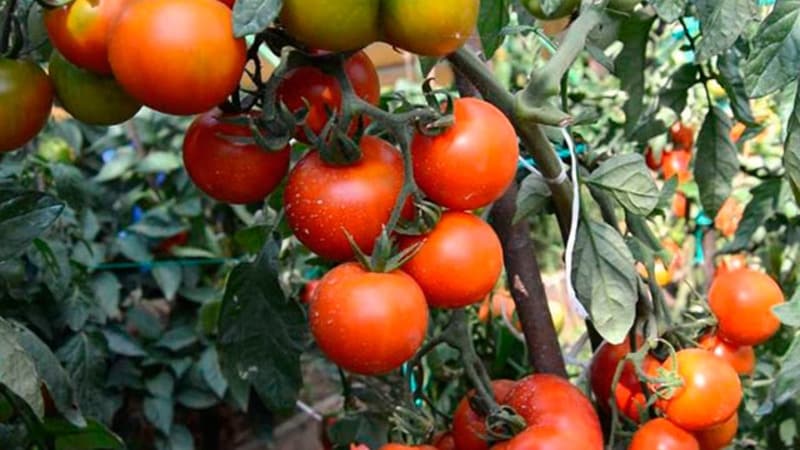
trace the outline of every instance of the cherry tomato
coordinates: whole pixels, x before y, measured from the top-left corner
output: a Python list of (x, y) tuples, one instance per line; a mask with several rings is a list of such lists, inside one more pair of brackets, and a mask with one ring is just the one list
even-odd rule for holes
[(689, 169), (692, 156), (691, 152), (687, 150), (673, 150), (673, 151), (662, 153), (662, 167), (664, 179), (667, 180), (677, 175), (679, 183), (683, 183), (690, 180), (692, 175)]
[(663, 151), (658, 153), (656, 156), (656, 152), (651, 146), (647, 146), (644, 151), (645, 160), (646, 164), (651, 170), (656, 171), (660, 170), (662, 162), (663, 155)]
[(668, 420), (661, 418), (657, 418), (649, 421), (638, 429), (634, 435), (628, 450), (701, 450), (699, 444), (693, 435), (677, 426)]
[(735, 437), (738, 431), (738, 413), (735, 413), (731, 418), (719, 426), (706, 430), (695, 432), (693, 433), (700, 446), (700, 450), (721, 450), (729, 445)]
[(737, 346), (729, 343), (712, 334), (707, 334), (699, 339), (698, 346), (703, 349), (707, 350), (729, 363), (739, 375), (751, 375), (755, 369), (756, 361), (755, 353), (752, 346)]
[(166, 254), (170, 253), (173, 248), (183, 246), (188, 242), (189, 236), (189, 231), (181, 231), (175, 235), (165, 239), (158, 244), (155, 248), (155, 253)]
[(310, 47), (338, 52), (358, 49), (378, 40), (381, 34), (380, 23), (381, 0), (340, 0), (333, 2), (326, 0), (284, 0), (280, 16), (280, 22), (293, 37)]
[(562, 18), (570, 15), (580, 6), (580, 0), (563, 0), (558, 8), (553, 12), (548, 15), (544, 11), (542, 7), (541, 0), (523, 0), (523, 6), (535, 17), (541, 20), (552, 20)]
[(480, 4), (480, 0), (438, 0), (434, 2), (427, 0), (383, 0), (381, 7), (381, 17), (386, 41), (392, 45), (420, 55), (431, 56), (444, 56), (460, 48), (473, 33), (476, 27)]
[(717, 275), (712, 282), (708, 294), (710, 309), (718, 320), (718, 335), (729, 342), (739, 345), (757, 345), (763, 343), (775, 334), (780, 327), (780, 321), (772, 311), (773, 306), (784, 302), (784, 296), (778, 284), (766, 274), (748, 268), (744, 268)]
[[(452, 432), (455, 443), (455, 447), (459, 450), (487, 450), (489, 447), (485, 440), (486, 432), (485, 418), (473, 410), (470, 405), (470, 397), (476, 394), (471, 390), (459, 403), (454, 413), (453, 417)], [(492, 390), (495, 398), (498, 402), (502, 402), (514, 386), (515, 382), (510, 380), (494, 380), (492, 383)]]
[[(620, 361), (630, 353), (630, 344), (628, 338), (623, 343), (615, 345), (605, 342), (598, 348), (592, 360), (590, 368), (590, 382), (592, 391), (599, 406), (606, 411), (610, 411), (609, 402), (611, 396), (614, 377)], [(613, 389), (616, 406), (621, 414), (623, 414), (633, 421), (639, 422), (641, 412), (647, 407), (647, 399), (642, 388), (641, 382), (636, 372), (633, 362), (625, 362), (618, 384)], [(654, 357), (647, 355), (644, 361), (642, 369), (646, 374), (655, 370), (660, 364)]]
[(729, 197), (723, 204), (716, 216), (714, 220), (715, 227), (724, 237), (733, 237), (742, 218), (744, 210), (744, 206), (733, 197)]
[(472, 214), (456, 211), (446, 211), (431, 232), (423, 236), (403, 237), (400, 241), (401, 249), (416, 245), (421, 245), (418, 252), (403, 266), (403, 270), (413, 277), (421, 286), (430, 306), (442, 308), (459, 308), (478, 302), (490, 292), (498, 280), (503, 268), (503, 250), (498, 237), (490, 226)]
[(675, 196), (673, 199), (672, 209), (673, 215), (677, 218), (686, 218), (688, 210), (688, 203), (687, 198), (685, 194), (681, 192), (676, 192)]
[[(655, 406), (661, 410), (668, 419), (685, 430), (694, 431), (707, 429), (721, 424), (730, 418), (736, 411), (742, 398), (742, 387), (737, 373), (729, 364), (708, 351), (696, 348), (691, 348), (678, 351), (675, 357), (677, 364), (677, 372), (683, 383), (669, 399), (660, 399)], [(673, 371), (673, 358), (669, 357), (661, 366), (668, 371)]]
[(316, 297), (310, 306), (309, 317), (311, 330), (320, 349), (332, 361), (348, 371), (366, 375), (385, 374), (397, 368), (414, 355), (425, 338), (428, 322), (428, 310), (422, 290), (410, 276), (399, 270), (388, 273), (375, 273), (367, 271), (357, 263), (345, 263), (328, 272), (321, 280), (316, 292)]
[(203, 192), (220, 201), (239, 204), (252, 203), (261, 201), (278, 186), (288, 171), (291, 150), (288, 146), (279, 151), (268, 151), (254, 143), (236, 142), (232, 138), (240, 138), (253, 137), (249, 126), (226, 122), (234, 119), (234, 116), (222, 116), (216, 110), (197, 117), (187, 131), (183, 146), (183, 160), (190, 178)]
[(446, 432), (434, 437), (433, 442), (434, 447), (439, 450), (457, 450), (454, 437), (451, 432)]
[(715, 277), (734, 270), (745, 268), (747, 267), (747, 257), (743, 254), (737, 254), (733, 255), (723, 255), (716, 267), (715, 273)]
[(353, 165), (345, 166), (336, 166), (325, 163), (317, 151), (310, 152), (291, 170), (284, 195), (284, 202), (288, 224), (298, 239), (316, 254), (331, 260), (346, 260), (352, 258), (354, 254), (344, 231), (348, 232), (363, 251), (371, 252), (375, 242), (389, 218), (403, 184), (403, 162), (398, 150), (388, 143), (375, 137), (365, 136), (361, 140), (362, 159)]
[(244, 40), (234, 38), (232, 24), (231, 10), (217, 0), (149, 0), (134, 2), (121, 13), (111, 33), (109, 44), (109, 60), (115, 77), (125, 90), (145, 105), (162, 112), (181, 115), (188, 115), (206, 112), (221, 103), (237, 88), (242, 76), (246, 60), (246, 46)]
[(44, 9), (44, 23), (49, 37), (53, 45), (68, 61), (77, 66), (96, 73), (107, 75), (111, 73), (111, 67), (108, 60), (108, 42), (111, 29), (121, 13), (131, 2), (130, 0), (76, 0), (68, 5), (53, 9)]
[[(288, 73), (278, 88), (277, 93), (278, 99), (286, 104), (291, 111), (296, 112), (307, 107), (306, 124), (317, 136), (323, 129), (329, 118), (328, 111), (340, 111), (342, 106), (342, 92), (338, 82), (333, 76), (326, 74), (316, 67), (304, 66), (293, 70)], [(377, 105), (380, 99), (380, 82), (376, 68), (364, 51), (356, 53), (346, 60), (344, 67), (346, 73), (356, 95), (368, 102)], [(309, 142), (301, 126), (296, 133), (296, 137), (303, 142)], [(355, 120), (351, 127), (351, 136), (356, 130), (357, 124)]]
[(670, 136), (675, 149), (680, 150), (685, 150), (689, 152), (691, 151), (694, 144), (694, 130), (688, 126), (677, 120), (670, 128)]
[(476, 209), (486, 206), (503, 195), (512, 182), (516, 173), (518, 154), (517, 138), (513, 126), (500, 110), (489, 103), (475, 98), (464, 98), (455, 100), (454, 125), (440, 135), (433, 137), (416, 134), (412, 144), (414, 174), (419, 187), (435, 202), (450, 209), (465, 210)]
[(304, 286), (302, 290), (300, 298), (302, 303), (306, 304), (310, 304), (313, 299), (317, 289), (320, 283), (320, 280), (309, 280)]
[(521, 330), (521, 325), (518, 320), (514, 320), (514, 315), (516, 306), (510, 292), (506, 289), (502, 289), (491, 293), (482, 302), (478, 312), (478, 321), (485, 323), (496, 317), (503, 317), (507, 322), (512, 323), (519, 330)]
[(49, 72), (58, 99), (62, 107), (71, 115), (78, 120), (87, 124), (96, 125), (112, 125), (124, 122), (134, 116), (141, 109), (141, 104), (130, 96), (116, 81), (113, 77), (100, 75), (73, 65), (55, 50), (51, 54), (49, 62)]
[(0, 152), (5, 152), (17, 149), (35, 137), (47, 122), (53, 102), (53, 89), (50, 79), (40, 67), (33, 62), (25, 60), (13, 60), (0, 57), (0, 102), (3, 106), (0, 110)]

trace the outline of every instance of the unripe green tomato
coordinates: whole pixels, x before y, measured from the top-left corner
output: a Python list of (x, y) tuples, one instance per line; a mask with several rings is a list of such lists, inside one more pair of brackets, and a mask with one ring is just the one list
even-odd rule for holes
[(541, 0), (523, 0), (523, 6), (535, 17), (541, 20), (552, 20), (566, 17), (573, 13), (580, 5), (580, 0), (562, 0), (561, 6), (556, 11), (549, 15), (546, 15), (542, 8)]
[(311, 48), (337, 52), (353, 50), (364, 47), (381, 38), (380, 16), (381, 0), (284, 0), (280, 15), (280, 22), (291, 36)]
[(71, 163), (75, 161), (76, 157), (75, 151), (63, 138), (57, 137), (47, 137), (40, 142), (37, 151), (38, 155), (45, 160), (50, 162)]

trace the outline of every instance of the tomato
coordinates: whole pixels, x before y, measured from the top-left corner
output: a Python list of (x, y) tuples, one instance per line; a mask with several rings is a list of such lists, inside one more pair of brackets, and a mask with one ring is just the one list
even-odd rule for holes
[(233, 34), (231, 10), (217, 0), (137, 0), (123, 11), (112, 30), (109, 43), (109, 59), (115, 78), (132, 96), (151, 108), (170, 114), (188, 115), (202, 113), (221, 103), (236, 90), (243, 73), (246, 60), (246, 46), (244, 40), (234, 38)]
[(707, 350), (729, 363), (739, 375), (751, 375), (755, 369), (756, 361), (755, 353), (752, 346), (737, 346), (729, 343), (712, 334), (707, 334), (698, 340), (698, 346), (703, 349)]
[(784, 296), (778, 284), (766, 274), (748, 268), (744, 268), (717, 275), (712, 282), (708, 294), (710, 309), (718, 320), (718, 335), (729, 342), (740, 345), (757, 345), (763, 343), (775, 334), (780, 327), (780, 320), (772, 313), (772, 307), (784, 302)]
[(253, 142), (237, 142), (230, 138), (241, 138), (252, 137), (252, 132), (248, 126), (225, 122), (234, 118), (230, 116), (222, 116), (217, 110), (196, 117), (187, 131), (183, 145), (183, 160), (190, 178), (201, 190), (213, 198), (223, 202), (241, 204), (260, 202), (278, 186), (288, 171), (290, 156), (289, 145), (278, 151), (268, 151)]
[(657, 259), (654, 264), (655, 278), (657, 285), (663, 287), (668, 285), (672, 280), (672, 275), (666, 267), (661, 259)]
[(562, 18), (570, 15), (577, 10), (580, 4), (580, 0), (563, 0), (558, 8), (551, 14), (547, 15), (542, 8), (541, 0), (523, 0), (523, 6), (535, 17), (541, 20), (550, 20)]
[(422, 450), (437, 450), (437, 448), (429, 445), (423, 445), (417, 446), (400, 444), (396, 443), (390, 443), (382, 446), (379, 450), (415, 450), (413, 449)]
[(141, 107), (141, 103), (132, 98), (116, 81), (113, 77), (100, 75), (73, 65), (57, 52), (53, 50), (49, 62), (49, 72), (58, 99), (62, 107), (71, 115), (78, 120), (87, 124), (107, 126), (125, 122), (136, 114)]
[(392, 45), (420, 55), (431, 56), (444, 56), (460, 48), (473, 33), (476, 27), (480, 4), (480, 0), (438, 0), (434, 2), (427, 0), (383, 0), (381, 7), (381, 17), (384, 29), (385, 40)]
[(34, 138), (45, 125), (49, 116), (53, 100), (53, 89), (50, 79), (42, 69), (32, 61), (24, 60), (13, 60), (0, 57), (0, 104), (4, 106), (0, 110), (0, 152), (15, 150)]
[(503, 270), (503, 250), (499, 239), (492, 228), (480, 219), (472, 214), (456, 211), (446, 211), (432, 231), (423, 236), (403, 237), (399, 242), (402, 249), (421, 243), (418, 253), (403, 266), (403, 270), (413, 277), (421, 286), (430, 306), (442, 308), (459, 308), (478, 302), (492, 290)]
[(327, 273), (321, 280), (309, 309), (310, 327), (320, 349), (330, 360), (347, 370), (355, 373), (367, 375), (385, 374), (397, 368), (416, 353), (425, 338), (428, 321), (428, 310), (422, 290), (410, 276), (399, 270), (388, 273), (374, 273), (366, 271), (360, 264), (350, 262), (340, 265)]
[(661, 418), (657, 418), (649, 421), (638, 429), (633, 437), (628, 450), (701, 450), (698, 442), (693, 435), (677, 426), (668, 420)]
[(310, 304), (313, 299), (317, 289), (320, 283), (320, 280), (310, 280), (303, 286), (300, 297), (301, 302), (305, 304)]
[(55, 136), (46, 136), (38, 142), (37, 155), (46, 161), (53, 162), (57, 162), (66, 164), (70, 164), (76, 161), (77, 155), (75, 149), (71, 147), (69, 143), (61, 137)]
[[(453, 415), (452, 432), (455, 443), (455, 447), (459, 450), (485, 450), (489, 448), (485, 440), (486, 432), (485, 418), (473, 410), (470, 405), (470, 399), (476, 392), (470, 391), (459, 403)], [(498, 402), (502, 402), (507, 396), (514, 386), (515, 382), (510, 380), (494, 380), (491, 387), (495, 398)]]
[(732, 237), (735, 233), (742, 218), (744, 210), (744, 206), (733, 197), (729, 197), (723, 204), (716, 216), (714, 220), (715, 227), (724, 237)]
[(599, 420), (593, 406), (580, 390), (562, 378), (547, 374), (534, 374), (520, 380), (515, 383), (503, 403), (511, 407), (526, 420), (528, 428), (508, 442), (507, 450), (603, 450), (603, 437)]
[[(605, 342), (598, 348), (592, 359), (590, 370), (590, 382), (592, 391), (599, 406), (606, 411), (610, 411), (609, 401), (611, 395), (613, 381), (619, 362), (630, 353), (630, 344), (627, 338), (623, 343), (615, 345)], [(635, 422), (639, 422), (641, 411), (646, 408), (647, 400), (633, 362), (626, 362), (622, 370), (619, 382), (613, 389), (616, 406), (620, 412)], [(647, 354), (644, 361), (642, 369), (647, 373), (654, 371), (660, 363), (653, 357)]]
[(412, 143), (414, 175), (419, 187), (435, 202), (450, 209), (465, 210), (476, 209), (486, 206), (503, 195), (512, 182), (517, 170), (518, 149), (517, 138), (513, 126), (500, 110), (485, 101), (472, 98), (462, 98), (455, 101), (454, 124), (442, 134), (433, 137), (416, 134)]
[(232, 9), (234, 7), (235, 1), (236, 0), (217, 0), (219, 1), (227, 6)]
[[(678, 388), (670, 399), (658, 399), (656, 406), (671, 421), (682, 428), (691, 431), (707, 429), (721, 424), (730, 418), (736, 411), (742, 398), (742, 387), (737, 373), (729, 364), (708, 351), (696, 348), (691, 348), (678, 351), (675, 357), (677, 361), (677, 372), (684, 385)], [(669, 356), (661, 366), (668, 371), (673, 370), (673, 358)]]
[(664, 152), (658, 152), (658, 156), (655, 151), (651, 146), (647, 146), (644, 151), (644, 155), (646, 164), (651, 170), (656, 171), (660, 170), (663, 156)]
[[(309, 108), (306, 117), (306, 123), (313, 132), (318, 135), (322, 130), (329, 118), (328, 111), (340, 111), (342, 106), (342, 92), (338, 82), (333, 76), (326, 74), (316, 67), (306, 66), (291, 70), (278, 87), (277, 96), (291, 111), (296, 112), (304, 108)], [(358, 52), (346, 60), (344, 67), (346, 73), (356, 95), (368, 102), (377, 105), (380, 99), (380, 82), (376, 68), (365, 52)], [(296, 137), (303, 142), (309, 142), (301, 126), (296, 133)], [(355, 132), (357, 123), (351, 125), (351, 135)]]
[(455, 438), (451, 432), (446, 432), (434, 437), (433, 442), (434, 447), (438, 450), (456, 450)]
[(721, 450), (726, 447), (732, 442), (736, 435), (738, 430), (738, 413), (735, 413), (731, 418), (719, 426), (706, 430), (695, 432), (694, 436), (700, 444), (700, 450)]
[(688, 203), (687, 198), (685, 194), (681, 192), (676, 192), (674, 199), (673, 197), (672, 209), (673, 215), (677, 218), (684, 218), (687, 216), (688, 208)]
[(673, 150), (673, 151), (662, 153), (662, 167), (664, 179), (668, 180), (677, 174), (679, 183), (682, 183), (690, 180), (692, 175), (689, 169), (692, 155), (688, 150)]
[(669, 131), (675, 149), (690, 152), (694, 144), (694, 131), (691, 127), (686, 125), (679, 121), (676, 121), (671, 127)]
[(130, 4), (130, 0), (76, 0), (68, 5), (53, 9), (44, 9), (44, 23), (49, 37), (53, 46), (69, 61), (73, 64), (84, 69), (101, 74), (107, 75), (111, 73), (111, 67), (108, 60), (108, 42), (111, 28), (125, 7)]
[(381, 0), (340, 0), (333, 2), (326, 0), (284, 0), (280, 16), (280, 22), (292, 36), (309, 47), (339, 52), (358, 49), (378, 40), (381, 34), (380, 25), (380, 14)]
[(496, 317), (503, 317), (507, 321), (514, 324), (517, 329), (520, 329), (519, 321), (514, 321), (514, 315), (516, 307), (515, 303), (510, 293), (507, 289), (502, 289), (492, 293), (482, 302), (478, 312), (478, 317), (479, 321), (484, 323)]
[(743, 254), (737, 254), (733, 255), (724, 255), (717, 265), (715, 272), (715, 277), (728, 272), (739, 269), (747, 267), (747, 257)]
[(170, 253), (173, 248), (177, 246), (184, 246), (188, 242), (189, 236), (189, 232), (185, 230), (176, 234), (161, 241), (155, 248), (155, 253), (166, 254)]
[(354, 254), (344, 230), (348, 232), (363, 251), (371, 252), (375, 241), (388, 221), (403, 184), (403, 162), (398, 150), (388, 143), (375, 137), (365, 136), (360, 140), (362, 159), (353, 165), (345, 166), (336, 166), (325, 163), (317, 151), (313, 150), (300, 160), (290, 173), (284, 196), (284, 202), (288, 224), (298, 239), (316, 254), (331, 260), (346, 260), (352, 258)]

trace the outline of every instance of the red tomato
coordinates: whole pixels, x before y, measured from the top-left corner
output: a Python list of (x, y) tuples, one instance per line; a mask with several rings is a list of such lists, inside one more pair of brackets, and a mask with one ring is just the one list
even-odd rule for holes
[(454, 437), (451, 432), (446, 432), (448, 433), (443, 433), (433, 438), (433, 444), (437, 450), (457, 450)]
[(564, 379), (548, 374), (534, 374), (520, 380), (514, 385), (503, 403), (511, 407), (526, 420), (528, 428), (508, 442), (507, 450), (603, 450), (603, 437), (599, 420), (593, 406), (581, 391)]
[(301, 292), (300, 298), (302, 303), (306, 304), (310, 304), (313, 299), (317, 289), (320, 283), (320, 280), (309, 280), (304, 286)]
[[(295, 69), (288, 73), (277, 90), (278, 99), (286, 104), (290, 111), (296, 112), (304, 108), (309, 108), (306, 117), (306, 123), (313, 132), (318, 135), (329, 119), (328, 111), (340, 111), (342, 104), (342, 92), (338, 82), (333, 76), (326, 74), (316, 67), (306, 66)], [(376, 68), (365, 52), (360, 51), (349, 58), (345, 63), (344, 68), (356, 95), (372, 104), (377, 105), (380, 99), (380, 81)], [(303, 128), (299, 127), (295, 137), (304, 142), (309, 142)], [(356, 131), (357, 121), (350, 126), (351, 135)]]
[(35, 137), (45, 125), (49, 116), (53, 102), (54, 90), (50, 80), (46, 73), (35, 62), (24, 60), (13, 60), (0, 57), (0, 124), (0, 152), (5, 152), (17, 149)]
[(675, 148), (681, 150), (691, 151), (694, 144), (694, 130), (688, 126), (679, 121), (676, 121), (669, 130), (671, 139)]
[(649, 421), (638, 429), (634, 436), (627, 450), (701, 450), (697, 441), (693, 435), (677, 426), (668, 420), (661, 418), (657, 418)]
[[(710, 352), (702, 349), (693, 348), (679, 351), (676, 355), (677, 365), (677, 372), (683, 382), (683, 386), (677, 389), (671, 398), (657, 400), (656, 407), (661, 410), (668, 419), (685, 430), (694, 431), (707, 429), (721, 424), (730, 418), (736, 411), (742, 398), (742, 390), (739, 378), (735, 370), (727, 363)], [(668, 371), (673, 370), (673, 358), (669, 357), (661, 366)]]
[(433, 307), (446, 308), (459, 308), (478, 302), (491, 292), (502, 271), (503, 265), (503, 250), (498, 237), (490, 226), (472, 214), (455, 211), (446, 211), (431, 232), (423, 236), (404, 237), (399, 241), (402, 249), (418, 243), (423, 243), (415, 256), (404, 265), (403, 269), (419, 283), (425, 293), (429, 305)]
[(672, 150), (674, 151), (662, 153), (662, 167), (664, 179), (668, 180), (677, 174), (679, 183), (682, 183), (690, 180), (692, 175), (689, 169), (692, 157), (691, 151), (685, 150)]
[(279, 151), (269, 151), (254, 143), (235, 142), (232, 137), (252, 137), (252, 132), (248, 126), (225, 122), (235, 116), (221, 116), (219, 112), (213, 111), (197, 117), (187, 131), (183, 145), (183, 158), (186, 169), (193, 182), (204, 192), (213, 198), (223, 202), (241, 204), (260, 202), (279, 185), (287, 173), (290, 159), (290, 147), (288, 146)]
[(101, 74), (111, 74), (111, 67), (108, 60), (108, 44), (111, 28), (125, 7), (131, 4), (130, 0), (77, 0), (59, 8), (44, 10), (44, 23), (49, 37), (54, 47), (69, 61), (79, 67)]
[(687, 215), (688, 203), (687, 198), (685, 194), (681, 192), (676, 192), (675, 196), (673, 200), (672, 209), (673, 215), (677, 218), (685, 218)]
[(175, 235), (165, 239), (158, 244), (155, 249), (156, 253), (161, 253), (163, 254), (170, 253), (173, 248), (177, 246), (184, 246), (188, 242), (189, 236), (188, 231), (182, 231)]
[(700, 446), (700, 450), (721, 450), (726, 447), (732, 442), (736, 435), (738, 430), (738, 413), (735, 413), (729, 420), (718, 426), (707, 430), (700, 431), (693, 433)]
[(109, 60), (116, 79), (132, 96), (151, 108), (170, 114), (189, 115), (204, 112), (223, 102), (239, 85), (246, 61), (246, 46), (244, 40), (234, 38), (233, 34), (231, 10), (217, 0), (138, 0), (123, 11), (112, 30), (109, 45)]
[(371, 273), (356, 263), (345, 263), (333, 269), (322, 278), (309, 312), (311, 330), (322, 352), (332, 361), (348, 371), (366, 375), (385, 374), (395, 369), (414, 355), (424, 341), (428, 323), (428, 311), (423, 292), (411, 277), (399, 270), (388, 273)]
[[(453, 417), (452, 432), (455, 443), (455, 447), (459, 450), (487, 450), (489, 447), (485, 440), (486, 432), (485, 417), (480, 415), (472, 409), (468, 399), (476, 393), (471, 390), (459, 403), (454, 413)], [(506, 397), (513, 387), (515, 382), (510, 380), (494, 380), (492, 383), (492, 388), (495, 399), (500, 403)]]
[(234, 7), (235, 1), (236, 0), (217, 0), (219, 1), (227, 6), (232, 9)]
[(710, 309), (718, 320), (718, 335), (729, 342), (740, 345), (757, 345), (766, 341), (776, 333), (780, 327), (780, 321), (772, 311), (773, 306), (784, 302), (784, 296), (778, 284), (766, 274), (748, 268), (744, 268), (717, 275), (712, 282), (708, 294)]
[(649, 146), (645, 148), (644, 153), (646, 164), (651, 170), (656, 171), (660, 170), (663, 156), (663, 150), (657, 157), (655, 150)]
[(715, 227), (724, 237), (733, 237), (742, 218), (744, 210), (744, 206), (733, 197), (729, 197), (723, 204), (714, 220)]
[(412, 143), (414, 175), (419, 187), (435, 202), (450, 209), (469, 210), (484, 207), (502, 196), (513, 181), (517, 169), (518, 147), (516, 134), (512, 125), (502, 112), (488, 102), (472, 98), (463, 98), (455, 100), (454, 125), (442, 134), (432, 137), (416, 134)]
[(354, 254), (343, 230), (348, 232), (363, 251), (371, 252), (375, 242), (388, 220), (403, 185), (403, 162), (398, 150), (388, 143), (376, 137), (364, 136), (361, 140), (362, 159), (353, 165), (339, 166), (326, 164), (316, 150), (310, 152), (291, 170), (284, 195), (284, 202), (288, 224), (298, 239), (316, 254), (331, 260), (346, 260), (352, 258)]
[(698, 346), (703, 349), (707, 350), (730, 364), (739, 375), (751, 375), (755, 369), (756, 361), (755, 353), (752, 346), (738, 346), (729, 343), (712, 334), (707, 334), (699, 339)]
[[(598, 348), (592, 360), (590, 368), (590, 384), (598, 405), (606, 411), (610, 411), (609, 402), (612, 390), (613, 379), (620, 361), (630, 353), (630, 344), (628, 338), (623, 343), (615, 345), (605, 342)], [(626, 362), (624, 366), (618, 383), (613, 390), (617, 408), (623, 414), (635, 422), (639, 422), (641, 411), (646, 408), (647, 399), (642, 389), (642, 385), (632, 362)], [(653, 357), (649, 355), (644, 359), (643, 369), (648, 374), (661, 364)]]

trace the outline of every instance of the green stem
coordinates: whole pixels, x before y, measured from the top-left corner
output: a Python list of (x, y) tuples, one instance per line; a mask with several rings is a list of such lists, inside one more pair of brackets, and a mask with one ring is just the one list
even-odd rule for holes
[(466, 313), (464, 309), (459, 309), (453, 312), (452, 322), (449, 332), (445, 335), (445, 339), (448, 344), (460, 351), (461, 356), (464, 368), (467, 376), (484, 405), (487, 405), (489, 414), (495, 413), (499, 411), (500, 407), (495, 398), (491, 389), (491, 383), (487, 376), (481, 361), (476, 352), (473, 344), (469, 329)]
[(17, 0), (7, 0), (6, 11), (5, 9), (2, 26), (0, 30), (0, 55), (4, 55), (10, 49), (10, 42), (9, 42), (14, 11), (17, 5)]

